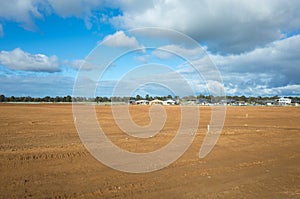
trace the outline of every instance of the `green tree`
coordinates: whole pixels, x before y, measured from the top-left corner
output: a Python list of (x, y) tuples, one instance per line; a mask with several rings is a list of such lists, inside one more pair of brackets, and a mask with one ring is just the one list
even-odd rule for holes
[(54, 100), (54, 102), (60, 102), (61, 100), (62, 99), (58, 96), (56, 96)]
[(95, 98), (95, 102), (96, 102), (98, 103), (102, 101), (102, 98), (98, 96)]
[(5, 102), (5, 95), (0, 95), (0, 102)]
[(145, 97), (146, 100), (150, 100), (149, 94), (146, 94)]
[(136, 100), (142, 100), (142, 97), (140, 95), (136, 95)]
[(72, 102), (72, 97), (69, 95), (67, 95), (66, 98), (66, 102)]
[(244, 95), (240, 97), (240, 100), (243, 101), (247, 101), (247, 99)]
[(42, 101), (45, 102), (50, 102), (50, 96), (45, 96)]
[(109, 102), (111, 100), (107, 98), (109, 97), (103, 97), (103, 102)]
[(10, 98), (10, 102), (15, 102), (15, 100), (16, 100), (14, 96), (11, 96)]

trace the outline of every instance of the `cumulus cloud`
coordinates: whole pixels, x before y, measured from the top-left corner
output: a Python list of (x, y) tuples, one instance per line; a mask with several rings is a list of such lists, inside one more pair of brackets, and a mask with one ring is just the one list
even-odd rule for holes
[(108, 2), (101, 0), (62, 0), (64, 1), (56, 0), (48, 0), (48, 2), (54, 13), (55, 13), (60, 16), (65, 18), (70, 17), (75, 17), (84, 19), (86, 27), (89, 29), (91, 28), (93, 18), (97, 18), (96, 19), (95, 21), (99, 21), (96, 16), (93, 15), (93, 11), (96, 11), (102, 8), (100, 7), (108, 4)]
[(93, 11), (98, 10), (104, 5), (109, 5), (108, 1), (92, 0), (65, 0), (63, 1), (57, 0), (11, 0), (9, 1), (0, 1), (0, 18), (20, 23), (22, 27), (28, 30), (32, 30), (36, 29), (35, 22), (35, 18), (42, 18), (46, 15), (53, 13), (65, 18), (68, 17), (75, 17), (84, 19), (87, 27), (89, 28), (91, 25), (90, 21), (93, 16)]
[(117, 31), (115, 34), (106, 36), (103, 40), (103, 44), (110, 47), (116, 47), (133, 48), (138, 48), (139, 46), (139, 44), (135, 37), (131, 37), (126, 35), (123, 31)]
[[(200, 73), (207, 81), (215, 78), (211, 75), (220, 73), (214, 69), (214, 63), (217, 67), (217, 70), (219, 70), (225, 86), (225, 92), (229, 95), (250, 95), (254, 96), (261, 95), (286, 95), (290, 93), (292, 95), (299, 95), (300, 91), (299, 88), (300, 81), (299, 77), (300, 71), (299, 67), (300, 63), (299, 50), (300, 52), (300, 35), (294, 35), (294, 36), (276, 41), (269, 44), (264, 47), (258, 48), (250, 52), (237, 55), (220, 55), (210, 54), (200, 59), (191, 62), (200, 72)], [(188, 64), (185, 63), (178, 66), (177, 72), (184, 76), (193, 80), (199, 79), (196, 70)], [(194, 81), (193, 87), (198, 89), (197, 91), (202, 92), (203, 82)], [(208, 87), (207, 82), (204, 86)]]
[[(181, 56), (187, 58), (191, 58), (199, 56), (199, 54), (203, 54), (203, 50), (199, 47), (200, 48), (194, 48), (190, 49), (177, 45), (165, 45), (167, 46), (162, 46), (153, 51), (153, 55), (161, 59), (167, 59), (173, 56)], [(172, 54), (173, 53), (175, 54)]]
[(60, 71), (59, 67), (58, 66), (58, 58), (55, 56), (51, 56), (49, 57), (43, 54), (31, 54), (27, 52), (24, 52), (21, 48), (17, 48), (11, 51), (1, 51), (0, 54), (0, 63), (5, 66), (11, 69), (16, 70), (26, 71), (47, 72), (55, 72)]
[(266, 85), (259, 85), (255, 86), (251, 85), (252, 86), (242, 86), (238, 84), (231, 84), (225, 86), (225, 93), (232, 96), (235, 95), (257, 96), (276, 96), (274, 95), (283, 96), (295, 96), (300, 95), (300, 85), (294, 85), (296, 84), (274, 87), (270, 87)]
[(56, 0), (49, 0), (49, 3), (54, 10), (54, 12), (58, 14), (59, 16), (66, 17), (74, 16), (77, 17), (82, 17), (86, 15), (88, 16), (92, 14), (91, 13), (92, 9), (100, 5), (101, 3), (101, 1), (97, 0), (66, 0), (62, 1)]
[(238, 55), (220, 56), (222, 55), (209, 55), (216, 64), (220, 70), (226, 86), (226, 92), (230, 95), (276, 95), (300, 95), (300, 86), (299, 88), (300, 81), (299, 77), (300, 71), (299, 67), (300, 63), (299, 50), (300, 52), (300, 35), (296, 35), (294, 36), (270, 43), (270, 44), (262, 48), (258, 48), (252, 51)]
[(27, 1), (19, 0), (12, 0), (8, 1), (0, 1), (0, 19), (2, 18), (6, 20), (9, 20), (17, 22), (21, 24), (23, 28), (28, 29), (26, 30), (31, 30), (35, 29), (34, 18), (42, 18), (42, 14), (40, 12), (38, 8), (38, 6), (41, 1), (35, 0), (25, 0)]
[(125, 28), (130, 28), (150, 26), (170, 28), (181, 31), (206, 44), (210, 51), (225, 54), (238, 54), (243, 52), (250, 51), (258, 47), (261, 47), (269, 43), (282, 38), (285, 33), (292, 31), (299, 31), (300, 17), (300, 13), (298, 9), (300, 5), (299, 1), (268, 0), (240, 1), (237, 0), (231, 1), (224, 0), (210, 1), (203, 0), (199, 1), (162, 0), (158, 1), (155, 0), (142, 5), (138, 0), (122, 1), (119, 8), (124, 12), (121, 16), (117, 16), (111, 20), (117, 26), (121, 26)]
[(118, 1), (114, 2), (105, 0), (67, 0), (63, 1), (51, 0), (13, 0), (9, 1), (0, 1), (0, 19), (15, 21), (19, 23), (26, 29), (34, 29), (34, 18), (43, 18), (43, 15), (54, 13), (62, 17), (76, 17), (81, 18), (86, 22), (86, 26), (90, 28), (93, 22), (99, 21), (102, 16), (94, 14), (107, 8), (118, 9), (122, 14), (112, 17), (106, 16), (107, 20), (115, 25), (117, 29), (124, 28), (126, 29), (131, 28), (152, 26), (176, 29), (183, 32), (196, 39), (201, 43), (207, 45), (209, 51), (221, 54), (237, 54), (248, 52), (285, 37), (293, 32), (300, 32), (300, 13), (298, 9), (300, 5), (300, 1), (264, 0), (266, 1), (255, 0), (251, 1), (225, 0), (208, 1), (208, 0), (193, 1), (167, 0), (155, 0), (143, 2), (139, 0)]
[[(0, 37), (4, 35), (5, 23), (2, 21), (12, 21), (16, 22), (26, 29), (35, 30), (35, 20), (54, 13), (64, 18), (71, 17), (77, 17), (85, 21), (88, 28), (94, 20), (99, 22), (99, 16), (94, 15), (108, 7), (120, 11), (120, 15), (112, 17), (106, 16), (106, 21), (114, 24), (116, 29), (144, 27), (151, 26), (175, 29), (187, 34), (206, 46), (212, 60), (219, 68), (225, 84), (226, 90), (229, 94), (261, 95), (286, 94), (284, 93), (299, 94), (300, 75), (300, 59), (299, 55), (300, 47), (300, 20), (300, 13), (298, 9), (300, 5), (300, 1), (264, 0), (243, 1), (233, 0), (217, 0), (213, 1), (203, 0), (196, 1), (164, 0), (151, 0), (147, 1), (133, 0), (120, 1), (94, 0), (67, 0), (63, 1), (53, 0), (12, 0), (8, 1), (0, 1)], [(0, 63), (9, 68), (15, 70), (47, 72), (54, 72), (59, 70), (57, 57), (40, 54), (31, 54), (18, 48), (11, 51), (0, 51)], [(143, 55), (134, 58), (137, 60), (146, 63), (153, 55), (162, 59), (173, 58), (172, 54), (164, 52), (162, 49), (189, 57), (197, 55), (199, 49), (195, 48), (180, 47), (180, 41), (171, 45), (163, 46), (154, 51), (151, 55)], [(112, 35), (108, 35), (103, 41), (108, 47), (139, 48), (144, 48), (135, 37), (127, 35), (121, 30)], [(191, 62), (202, 69), (209, 71), (209, 65), (204, 59)], [(78, 69), (83, 64), (84, 60), (68, 61), (68, 66)], [(189, 74), (195, 71), (184, 67), (178, 68), (179, 74)], [(86, 70), (92, 69), (92, 65), (84, 65)], [(198, 83), (199, 89), (203, 87), (203, 83)], [(177, 40), (171, 37), (170, 41)], [(151, 32), (146, 33), (152, 36)]]
[(250, 73), (265, 73), (276, 74), (277, 78), (273, 82), (279, 82), (283, 84), (300, 84), (299, 73), (300, 75), (300, 67), (299, 69), (300, 61), (299, 53), (300, 51), (300, 34), (292, 37), (270, 43), (270, 44), (263, 48), (258, 48), (253, 51), (246, 53), (238, 55), (223, 56), (217, 55), (211, 55), (213, 60), (219, 67), (222, 71), (227, 72)]

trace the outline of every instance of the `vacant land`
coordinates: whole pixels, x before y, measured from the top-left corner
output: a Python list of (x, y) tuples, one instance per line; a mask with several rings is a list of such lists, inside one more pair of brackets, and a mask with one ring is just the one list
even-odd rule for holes
[[(199, 149), (203, 141), (210, 118), (210, 107), (200, 107), (200, 122), (198, 132), (192, 145), (180, 159), (164, 169), (150, 173), (140, 174), (131, 174), (117, 171), (105, 166), (93, 158), (82, 144), (74, 126), (71, 105), (24, 105), (0, 104), (0, 198), (300, 198), (300, 107), (228, 107), (225, 125), (221, 136), (217, 144), (211, 153), (203, 159), (198, 158)], [(121, 147), (134, 152), (142, 152), (154, 150), (165, 145), (171, 140), (179, 126), (180, 114), (180, 107), (165, 107), (168, 117), (165, 126), (157, 136), (144, 140), (127, 136), (118, 128), (112, 117), (110, 106), (98, 106), (96, 110), (99, 122), (111, 140)], [(141, 125), (146, 125), (150, 120), (148, 113), (149, 106), (131, 106), (130, 112), (134, 121)]]

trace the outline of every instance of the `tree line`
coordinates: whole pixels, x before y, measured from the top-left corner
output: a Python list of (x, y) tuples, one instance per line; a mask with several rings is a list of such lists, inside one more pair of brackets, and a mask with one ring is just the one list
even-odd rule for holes
[[(103, 96), (105, 97), (98, 96), (94, 98), (80, 97), (73, 97), (69, 95), (65, 96), (59, 96), (53, 97), (49, 96), (41, 97), (21, 96), (21, 97), (10, 96), (6, 96), (2, 94), (1, 96), (0, 94), (0, 102), (99, 102), (127, 102), (130, 100), (148, 100), (150, 101), (156, 99), (162, 100), (173, 99), (174, 97), (170, 95), (164, 96), (157, 96), (153, 97), (149, 95), (148, 94), (144, 96), (138, 95), (130, 97), (109, 97)], [(177, 95), (175, 98), (178, 98)]]
[[(151, 96), (148, 94), (144, 96), (139, 95), (128, 97), (103, 97), (99, 96), (91, 98), (83, 97), (73, 97), (69, 95), (65, 96), (59, 96), (53, 97), (49, 96), (41, 97), (21, 96), (21, 97), (10, 96), (6, 96), (2, 94), (0, 97), (0, 102), (51, 102), (55, 103), (56, 102), (98, 102), (96, 103), (105, 102), (127, 102), (130, 100), (148, 100), (150, 101), (156, 99), (163, 100), (172, 99), (176, 100), (178, 99), (187, 101), (192, 100), (206, 99), (208, 101), (216, 97), (208, 95), (203, 95), (201, 94), (197, 96), (187, 96), (180, 98), (177, 96), (173, 96), (169, 95), (165, 96)], [(255, 97), (251, 96), (247, 97), (245, 96), (226, 96), (226, 100), (236, 101), (253, 102), (257, 102), (257, 103), (270, 100), (271, 102), (280, 98), (280, 97), (276, 95), (271, 97), (263, 96), (265, 97), (259, 96)], [(289, 97), (292, 101), (296, 102), (300, 102), (300, 97)]]

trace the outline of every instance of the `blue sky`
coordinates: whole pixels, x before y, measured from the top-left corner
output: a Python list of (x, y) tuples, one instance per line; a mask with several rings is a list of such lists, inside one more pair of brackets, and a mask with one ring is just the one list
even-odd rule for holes
[[(130, 88), (126, 95), (144, 94), (157, 95), (184, 95), (189, 93), (185, 83), (191, 88), (194, 94), (208, 94), (212, 86), (220, 90), (218, 85), (222, 84), (225, 89), (221, 92), (230, 95), (265, 96), (300, 96), (300, 24), (299, 1), (266, 0), (262, 1), (201, 1), (157, 0), (149, 1), (129, 0), (125, 1), (73, 0), (12, 0), (0, 2), (0, 93), (9, 96), (32, 96), (36, 97), (73, 95), (73, 88), (81, 74), (85, 75), (84, 82), (91, 82), (97, 90), (88, 93), (80, 92), (76, 94), (111, 96), (118, 82), (122, 82), (122, 89)], [(99, 72), (105, 59), (118, 52), (128, 52), (119, 57), (108, 66), (102, 76)], [(170, 30), (178, 31), (192, 38), (199, 46), (187, 42), (179, 41), (175, 33), (166, 33)], [(137, 28), (146, 28), (157, 27), (151, 32), (149, 28), (142, 36), (130, 30)], [(210, 76), (217, 69), (222, 79)], [(83, 90), (91, 89), (82, 84)], [(140, 67), (150, 70), (135, 70)], [(122, 51), (127, 47), (131, 52)], [(171, 73), (165, 66), (176, 73)], [(158, 71), (154, 76), (152, 70)], [(152, 84), (144, 84), (147, 80)], [(179, 75), (184, 78), (179, 81)], [(156, 31), (159, 27), (163, 31)], [(172, 84), (175, 88), (168, 88)], [(144, 79), (135, 78), (144, 76)]]

